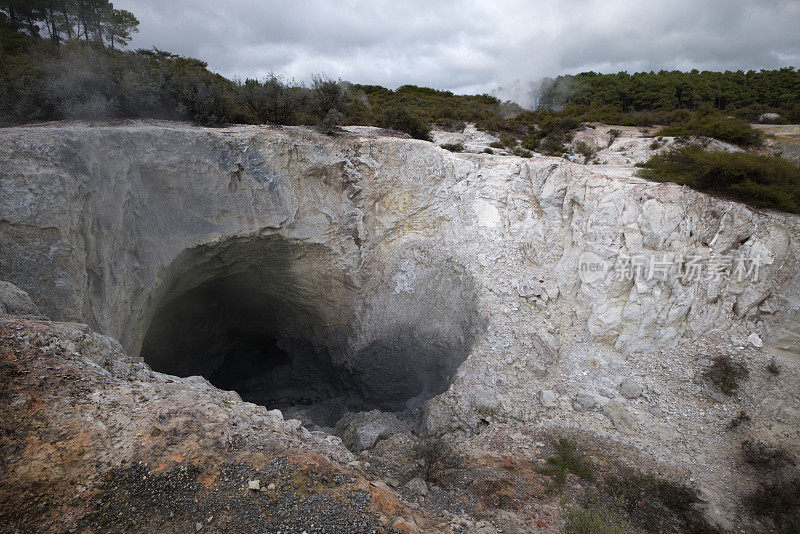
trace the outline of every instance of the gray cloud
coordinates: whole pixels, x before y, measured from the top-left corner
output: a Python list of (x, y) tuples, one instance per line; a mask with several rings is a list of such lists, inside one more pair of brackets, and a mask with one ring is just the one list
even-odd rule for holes
[(148, 48), (153, 46), (202, 59), (214, 70), (232, 78), (261, 77), (271, 71), (303, 82), (316, 72), (355, 82), (393, 87), (408, 83), (461, 92), (490, 92), (502, 87), (501, 95), (523, 101), (531, 81), (546, 76), (592, 70), (605, 72), (670, 69), (727, 69), (772, 68), (800, 64), (800, 3), (795, 0), (613, 0), (531, 1), (357, 0), (276, 2), (272, 0), (116, 0), (115, 6), (133, 11), (140, 20), (140, 31), (131, 46)]

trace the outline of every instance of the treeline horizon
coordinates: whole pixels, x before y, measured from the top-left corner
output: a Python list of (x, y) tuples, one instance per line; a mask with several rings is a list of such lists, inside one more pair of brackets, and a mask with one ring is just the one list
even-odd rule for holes
[(775, 110), (794, 111), (800, 102), (800, 72), (795, 67), (788, 66), (778, 69), (709, 71), (693, 69), (689, 71), (667, 70), (638, 72), (630, 74), (625, 71), (605, 74), (588, 72), (572, 75), (562, 75), (552, 79), (545, 79), (541, 84), (538, 97), (538, 106), (552, 109), (561, 109), (572, 105), (609, 106), (623, 113), (649, 111), (668, 111), (679, 109), (696, 111), (708, 106), (719, 111), (744, 108), (755, 105), (761, 105)]
[(526, 110), (517, 104), (489, 95), (457, 95), (451, 92), (409, 85), (391, 89), (375, 85), (354, 84), (317, 75), (307, 85), (273, 75), (261, 79), (231, 80), (210, 71), (206, 62), (155, 49), (121, 50), (139, 28), (134, 14), (116, 8), (107, 0), (0, 0), (0, 126), (50, 120), (145, 118), (183, 120), (213, 126), (235, 123), (258, 124), (314, 125), (332, 133), (338, 125), (372, 125), (400, 130), (420, 139), (428, 139), (431, 126), (460, 130), (467, 121), (498, 135), (507, 147), (557, 153), (564, 134), (585, 122), (640, 126), (737, 121), (735, 128), (766, 113), (779, 113), (781, 122), (800, 122), (800, 71), (793, 67), (771, 70), (723, 72), (678, 71), (602, 74), (592, 72), (559, 76), (542, 84), (538, 109)]

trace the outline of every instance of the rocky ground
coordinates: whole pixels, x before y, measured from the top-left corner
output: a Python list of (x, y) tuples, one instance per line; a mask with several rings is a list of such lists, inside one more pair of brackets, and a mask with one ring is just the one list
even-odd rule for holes
[[(730, 151), (741, 151), (742, 149), (728, 143), (706, 138), (685, 139), (657, 136), (658, 127), (611, 126), (602, 124), (589, 124), (573, 132), (572, 139), (567, 148), (566, 159), (575, 163), (603, 166), (603, 171), (607, 172), (609, 168), (622, 167), (629, 169), (635, 164), (644, 162), (654, 154), (677, 145), (700, 144), (711, 149)], [(513, 153), (507, 148), (497, 148), (499, 138), (489, 133), (478, 130), (473, 124), (468, 124), (462, 131), (433, 130), (432, 135), (433, 141), (439, 145), (458, 144), (462, 146), (464, 152), (483, 153), (488, 150), (494, 154), (509, 156)], [(793, 146), (797, 141), (796, 127), (754, 125), (773, 136), (769, 138), (768, 147), (772, 150), (778, 151), (785, 146)], [(792, 154), (792, 150), (787, 150), (786, 155)]]
[[(6, 283), (3, 293), (3, 308), (24, 316), (0, 315), (0, 400), (6, 408), (1, 412), (0, 532), (227, 532), (249, 530), (272, 532), (558, 532), (582, 513), (602, 515), (602, 521), (635, 531), (656, 520), (666, 531), (721, 528), (736, 531), (734, 519), (714, 507), (718, 498), (687, 472), (654, 462), (600, 430), (581, 425), (579, 414), (600, 410), (624, 433), (656, 432), (663, 448), (677, 453), (681, 448), (681, 420), (705, 419), (711, 433), (797, 444), (795, 432), (775, 425), (781, 418), (769, 408), (727, 398), (707, 385), (708, 403), (719, 407), (696, 414), (691, 403), (655, 407), (667, 367), (621, 383), (619, 392), (602, 392), (609, 398), (623, 397), (669, 421), (671, 436), (658, 424), (642, 427), (610, 399), (581, 393), (558, 421), (543, 426), (496, 424), (488, 413), (484, 430), (468, 439), (442, 441), (443, 450), (430, 453), (431, 439), (417, 421), (378, 411), (347, 415), (331, 433), (307, 430), (298, 420), (283, 420), (282, 412), (243, 402), (236, 393), (218, 390), (201, 377), (180, 378), (151, 371), (139, 358), (127, 356), (117, 342), (76, 323), (54, 323), (42, 317), (25, 293)], [(643, 518), (625, 508), (615, 511), (606, 494), (614, 484), (644, 484), (639, 478), (652, 473), (675, 482), (674, 491), (689, 492), (685, 502), (669, 507), (659, 493), (644, 494), (635, 506), (656, 509)], [(693, 451), (696, 460), (740, 471), (724, 490), (736, 493), (743, 479), (756, 480), (725, 438), (705, 451)], [(556, 392), (544, 391), (540, 402), (551, 410), (568, 401)], [(769, 387), (780, 376), (761, 370), (755, 382), (748, 387)], [(688, 391), (703, 385), (689, 381), (681, 396), (704, 395)], [(559, 439), (568, 439), (576, 455), (559, 448)], [(751, 417), (734, 429), (737, 411)], [(575, 467), (575, 461), (585, 462), (589, 473)], [(781, 377), (789, 388), (798, 377)], [(752, 521), (746, 514), (736, 520)]]
[[(242, 402), (235, 393), (217, 390), (199, 377), (184, 379), (152, 372), (139, 359), (126, 357), (114, 341), (94, 333), (83, 325), (34, 320), (4, 315), (0, 317), (0, 351), (2, 379), (2, 478), (0, 482), (0, 530), (7, 532), (164, 532), (223, 532), (248, 530), (274, 532), (511, 532), (554, 531), (562, 522), (559, 502), (545, 491), (551, 479), (540, 471), (551, 448), (544, 434), (528, 428), (493, 427), (462, 452), (467, 453), (456, 465), (438, 466), (435, 481), (425, 481), (409, 445), (420, 441), (410, 430), (382, 424), (389, 414), (372, 413), (343, 433), (355, 453), (363, 449), (357, 461), (336, 436), (310, 432), (294, 420), (284, 421), (279, 411)], [(383, 427), (370, 438), (370, 425)]]
[(800, 161), (800, 126), (796, 125), (775, 125), (759, 124), (753, 126), (766, 134), (766, 144), (768, 149), (775, 152), (787, 159), (794, 161)]

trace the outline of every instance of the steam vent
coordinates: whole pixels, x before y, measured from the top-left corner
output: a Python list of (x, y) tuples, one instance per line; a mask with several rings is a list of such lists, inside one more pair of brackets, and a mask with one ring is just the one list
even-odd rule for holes
[[(374, 127), (347, 127), (330, 136), (305, 127), (236, 126), (213, 129), (157, 120), (116, 124), (57, 123), (0, 129), (0, 396), (0, 532), (501, 532), (557, 532), (570, 518), (560, 496), (616, 495), (608, 507), (632, 498), (625, 488), (634, 488), (666, 533), (705, 526), (723, 531), (763, 524), (743, 504), (758, 488), (761, 473), (742, 457), (794, 458), (800, 447), (800, 217), (747, 206), (677, 185), (640, 179), (632, 165), (658, 150), (635, 129), (584, 128), (580, 139), (599, 139), (596, 166), (553, 157), (484, 153), (493, 137), (467, 127), (463, 153)], [(620, 271), (626, 260), (665, 261), (677, 258), (745, 258), (747, 271), (697, 279)], [(668, 501), (664, 487), (684, 501)]]

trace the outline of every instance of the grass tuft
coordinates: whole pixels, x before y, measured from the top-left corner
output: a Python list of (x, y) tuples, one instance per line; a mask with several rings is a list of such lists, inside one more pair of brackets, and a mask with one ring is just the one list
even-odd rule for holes
[(610, 511), (601, 507), (594, 507), (569, 507), (564, 515), (565, 523), (562, 530), (563, 534), (624, 534), (633, 533), (632, 529)]
[(666, 479), (654, 474), (644, 474), (632, 472), (619, 476), (611, 476), (606, 479), (606, 487), (609, 494), (621, 503), (633, 523), (640, 525), (650, 532), (680, 531), (685, 532), (716, 532), (716, 529), (708, 524), (697, 510), (699, 495), (694, 488)]

